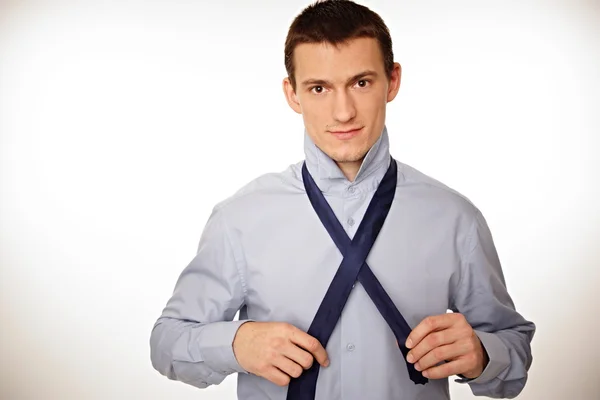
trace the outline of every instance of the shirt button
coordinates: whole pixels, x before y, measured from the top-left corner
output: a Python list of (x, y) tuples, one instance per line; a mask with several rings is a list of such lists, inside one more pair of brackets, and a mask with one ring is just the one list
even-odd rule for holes
[(348, 190), (350, 193), (354, 193), (355, 189), (354, 187), (349, 187)]
[(350, 351), (354, 351), (355, 347), (355, 345), (351, 343), (347, 344), (347, 350)]
[(348, 221), (347, 221), (350, 226), (353, 226), (355, 222), (353, 218), (349, 218)]

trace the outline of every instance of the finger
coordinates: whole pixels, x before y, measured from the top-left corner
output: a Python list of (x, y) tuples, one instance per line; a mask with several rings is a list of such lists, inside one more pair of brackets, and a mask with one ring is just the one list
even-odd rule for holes
[(297, 378), (301, 375), (303, 371), (303, 367), (295, 362), (284, 356), (281, 356), (274, 360), (273, 365), (279, 369), (282, 372), (286, 374), (291, 377)]
[(287, 346), (283, 349), (282, 354), (291, 360), (298, 364), (305, 369), (309, 369), (313, 364), (314, 358), (312, 354), (299, 347), (293, 343), (289, 343), (289, 346)]
[(444, 330), (436, 331), (430, 333), (408, 352), (407, 357), (407, 362), (415, 363), (421, 359), (426, 354), (438, 347), (454, 343), (456, 341), (462, 338), (462, 331), (458, 329), (446, 329)]
[(432, 367), (422, 372), (423, 376), (430, 379), (441, 379), (446, 378), (450, 376), (459, 374), (463, 371), (467, 369), (468, 361), (462, 358), (460, 358), (450, 362), (441, 364), (442, 365)]
[(431, 332), (448, 328), (452, 326), (456, 318), (455, 314), (451, 313), (427, 317), (420, 322), (410, 333), (405, 343), (406, 347), (410, 349), (417, 345), (417, 344)]
[(422, 371), (432, 367), (443, 361), (451, 361), (460, 356), (467, 354), (468, 351), (466, 347), (459, 342), (456, 342), (449, 345), (440, 346), (433, 349), (422, 357), (419, 361), (415, 363), (415, 369)]
[(283, 372), (274, 366), (270, 366), (267, 370), (263, 376), (266, 379), (279, 386), (284, 386), (288, 385), (291, 379), (289, 375)]
[(290, 336), (290, 340), (295, 344), (303, 348), (312, 354), (320, 365), (324, 366), (328, 366), (329, 362), (328, 356), (326, 351), (318, 340), (297, 328), (293, 328)]

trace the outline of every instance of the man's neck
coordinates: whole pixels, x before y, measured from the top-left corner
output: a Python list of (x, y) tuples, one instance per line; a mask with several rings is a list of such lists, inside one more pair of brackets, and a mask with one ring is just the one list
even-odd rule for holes
[(336, 163), (342, 172), (346, 177), (349, 181), (353, 182), (355, 179), (360, 169), (362, 162), (362, 160), (358, 161), (352, 162), (336, 162)]

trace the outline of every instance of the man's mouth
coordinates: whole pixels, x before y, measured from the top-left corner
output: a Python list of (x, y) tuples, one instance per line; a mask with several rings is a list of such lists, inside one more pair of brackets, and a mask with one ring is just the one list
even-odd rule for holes
[(362, 131), (363, 127), (359, 127), (361, 128), (355, 128), (339, 130), (335, 130), (328, 131), (338, 139), (343, 140), (347, 140), (352, 138), (359, 134)]

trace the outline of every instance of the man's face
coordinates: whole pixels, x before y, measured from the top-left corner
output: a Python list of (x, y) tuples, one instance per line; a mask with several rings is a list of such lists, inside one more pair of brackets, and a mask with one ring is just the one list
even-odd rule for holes
[(307, 132), (317, 146), (337, 163), (353, 163), (361, 161), (372, 146), (379, 138), (385, 123), (386, 104), (394, 98), (398, 91), (400, 80), (400, 65), (396, 63), (390, 81), (386, 77), (382, 53), (375, 38), (357, 38), (337, 47), (328, 43), (300, 44), (294, 50), (296, 88), (295, 93), (288, 78), (284, 79), (284, 89), (289, 105), (297, 112), (302, 114)]

